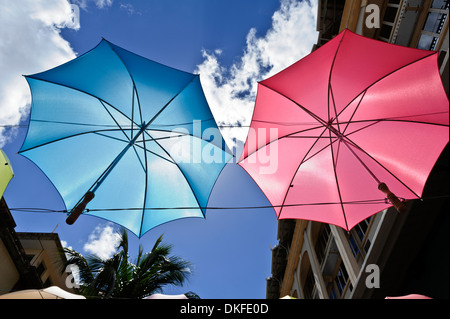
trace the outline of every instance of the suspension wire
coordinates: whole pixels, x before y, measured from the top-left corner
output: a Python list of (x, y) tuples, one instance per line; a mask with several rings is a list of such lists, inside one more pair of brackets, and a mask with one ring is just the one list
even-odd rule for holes
[[(432, 113), (425, 113), (399, 117), (394, 117), (378, 119), (368, 119), (367, 122), (390, 121), (408, 121), (408, 118), (413, 118), (418, 116), (431, 115), (444, 114), (448, 114), (448, 112), (436, 112)], [(317, 122), (285, 122), (262, 120), (257, 120), (253, 119), (252, 122), (254, 122), (284, 126), (309, 125), (313, 124), (317, 124)], [(39, 120), (31, 120), (37, 122), (53, 123), (57, 124), (78, 125), (87, 126), (110, 127), (117, 127), (116, 125), (108, 124), (94, 124), (88, 123), (66, 122), (61, 121)], [(223, 121), (222, 124), (216, 125), (220, 128), (246, 128), (251, 127), (251, 125), (233, 124), (225, 124)], [(0, 124), (0, 128), (26, 128), (30, 126), (27, 124), (14, 124), (10, 125), (6, 124)], [(154, 125), (157, 127), (172, 127), (188, 125), (193, 124), (190, 122), (183, 123), (165, 124)], [(199, 122), (207, 122), (215, 120), (214, 118), (208, 118), (210, 119), (199, 120)], [(351, 121), (350, 123), (366, 122), (364, 121)], [(346, 124), (349, 122), (339, 122), (342, 124)], [(421, 121), (417, 121), (418, 123)]]
[[(160, 211), (169, 210), (184, 210), (195, 209), (218, 210), (246, 210), (263, 209), (274, 208), (293, 207), (316, 206), (340, 205), (341, 202), (325, 202), (321, 203), (299, 203), (295, 204), (273, 205), (249, 206), (231, 206), (227, 207), (223, 206), (211, 206), (201, 207), (191, 206), (181, 207), (183, 206), (175, 207), (153, 207), (155, 208), (147, 207), (144, 210), (156, 210)], [(58, 210), (43, 208), (9, 208), (10, 211), (19, 212), (42, 213), (68, 213), (68, 210)], [(369, 205), (373, 204), (390, 203), (386, 197), (382, 199), (364, 200), (358, 201), (342, 202), (345, 205)], [(111, 211), (130, 211), (143, 210), (142, 208), (131, 207), (129, 208), (108, 208), (102, 209), (98, 208), (85, 210), (86, 213), (93, 212), (98, 212), (102, 211), (106, 212)], [(412, 199), (423, 201), (450, 197), (450, 195), (440, 195), (438, 196), (433, 196), (422, 198)], [(398, 198), (403, 201), (407, 200), (403, 198)]]

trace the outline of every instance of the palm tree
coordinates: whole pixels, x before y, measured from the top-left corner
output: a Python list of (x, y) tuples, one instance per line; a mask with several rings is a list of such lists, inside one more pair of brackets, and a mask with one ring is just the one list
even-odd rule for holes
[[(124, 229), (121, 235), (121, 239), (116, 252), (111, 258), (105, 260), (94, 255), (84, 256), (76, 251), (66, 248), (63, 249), (67, 257), (67, 261), (63, 268), (64, 269), (69, 265), (76, 265), (78, 268), (78, 274), (81, 282), (80, 293), (88, 297), (115, 298), (142, 298), (161, 291), (164, 286), (169, 285), (182, 286), (190, 274), (190, 263), (176, 256), (169, 256), (173, 246), (162, 243), (163, 236), (161, 235), (156, 241), (152, 249), (149, 253), (145, 253), (140, 245), (138, 255), (135, 263), (129, 262), (128, 249), (128, 238), (127, 233)], [(194, 296), (199, 297), (194, 293), (190, 293)]]

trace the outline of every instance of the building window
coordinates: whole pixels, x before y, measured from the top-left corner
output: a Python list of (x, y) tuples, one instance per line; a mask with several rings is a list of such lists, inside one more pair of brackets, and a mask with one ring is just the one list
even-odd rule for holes
[(398, 13), (400, 4), (400, 0), (390, 0), (387, 5), (386, 9), (384, 13), (382, 24), (378, 35), (378, 39), (386, 42), (390, 42), (392, 32), (394, 28)]
[(349, 277), (344, 265), (341, 261), (337, 270), (336, 275), (334, 279), (330, 284), (332, 284), (328, 286), (329, 298), (332, 299), (338, 299), (343, 297), (347, 291), (352, 289), (349, 281)]
[(42, 262), (36, 267), (37, 269), (37, 273), (38, 271), (39, 276), (43, 276), (41, 275), (45, 272), (46, 268), (43, 262)]
[(322, 265), (323, 261), (325, 260), (327, 247), (331, 232), (330, 228), (328, 224), (322, 224), (320, 229), (315, 247), (315, 251), (318, 259), (319, 265)]
[(351, 250), (357, 262), (362, 262), (366, 256), (366, 255), (369, 250), (371, 243), (368, 237), (368, 232), (371, 226), (371, 223), (373, 218), (369, 217), (358, 224), (349, 232), (348, 239)]
[(45, 282), (44, 281), (43, 287), (46, 288), (50, 287), (51, 285), (50, 279), (49, 276)]
[(332, 288), (329, 292), (329, 295), (330, 299), (334, 299), (343, 298), (347, 295), (347, 293), (352, 291), (353, 287), (349, 279), (349, 276), (343, 263), (341, 262), (340, 262), (335, 279), (334, 280)]
[(384, 21), (392, 23), (396, 22), (395, 21), (395, 20), (397, 13), (398, 9), (398, 5), (394, 6), (396, 7), (392, 6), (388, 6), (386, 9), (384, 17)]
[(431, 8), (436, 9), (449, 9), (449, 0), (434, 0), (431, 5)]
[(417, 48), (421, 49), (430, 50), (436, 50), (441, 34), (445, 27), (449, 12), (449, 0), (434, 0), (429, 8), (427, 18), (422, 29), (417, 47)]
[(345, 268), (342, 263), (341, 263), (340, 267), (339, 267), (337, 275), (335, 279), (336, 285), (338, 289), (339, 293), (339, 295), (342, 295), (344, 291), (347, 284), (347, 282), (349, 278), (348, 274)]
[(313, 292), (315, 285), (315, 283), (313, 273), (311, 268), (309, 268), (306, 278), (305, 283), (305, 285), (303, 289), (305, 299), (312, 299), (313, 297)]

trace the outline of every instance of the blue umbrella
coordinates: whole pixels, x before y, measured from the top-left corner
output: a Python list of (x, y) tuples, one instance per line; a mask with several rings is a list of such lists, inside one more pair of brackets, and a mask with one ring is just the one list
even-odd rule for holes
[(199, 76), (168, 67), (134, 54), (103, 39), (95, 48), (71, 61), (42, 73), (26, 76), (32, 95), (32, 107), (28, 131), (20, 153), (30, 159), (47, 175), (61, 195), (69, 212), (68, 223), (73, 223), (80, 213), (96, 216), (122, 225), (140, 237), (153, 227), (175, 219), (190, 217), (204, 217), (210, 193), (218, 176), (226, 163), (231, 157), (209, 108), (200, 83)]

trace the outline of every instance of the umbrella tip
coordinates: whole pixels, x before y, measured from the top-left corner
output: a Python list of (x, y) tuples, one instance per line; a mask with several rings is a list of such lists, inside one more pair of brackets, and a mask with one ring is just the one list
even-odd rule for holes
[(390, 202), (399, 213), (405, 213), (407, 209), (407, 208), (404, 202), (399, 199), (395, 194), (391, 192), (385, 183), (381, 182), (378, 186), (378, 189), (384, 193), (385, 193), (387, 197)]
[(70, 213), (66, 220), (67, 225), (72, 225), (78, 218), (83, 212), (85, 210), (86, 206), (95, 196), (96, 195), (92, 192), (90, 191), (85, 194), (85, 195), (81, 203), (78, 204)]

